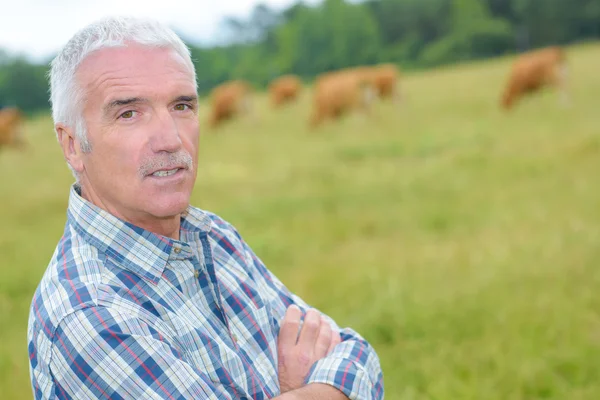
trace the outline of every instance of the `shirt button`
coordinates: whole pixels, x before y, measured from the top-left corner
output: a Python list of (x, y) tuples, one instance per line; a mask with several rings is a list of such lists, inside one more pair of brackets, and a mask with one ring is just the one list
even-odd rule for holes
[(181, 252), (181, 248), (177, 247), (174, 247), (173, 250), (176, 254), (179, 254)]
[(238, 339), (236, 335), (234, 334), (232, 334), (232, 339), (234, 343), (237, 343)]
[(199, 276), (199, 271), (197, 270), (195, 270), (194, 273), (195, 278), (197, 279)]

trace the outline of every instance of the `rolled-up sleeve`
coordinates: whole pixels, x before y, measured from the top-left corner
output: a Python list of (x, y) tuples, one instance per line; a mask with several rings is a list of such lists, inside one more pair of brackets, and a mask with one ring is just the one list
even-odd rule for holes
[(57, 327), (53, 340), (50, 370), (56, 382), (56, 398), (117, 399), (127, 398), (146, 399), (227, 399), (231, 398), (223, 388), (216, 385), (203, 373), (186, 362), (179, 350), (166, 339), (165, 335), (136, 317), (127, 315), (105, 307), (88, 307), (76, 311), (66, 316)]
[[(349, 328), (340, 328), (330, 316), (325, 315), (334, 329), (340, 332), (342, 341), (331, 354), (314, 364), (305, 381), (307, 383), (323, 383), (331, 385), (341, 391), (350, 399), (383, 399), (384, 395), (383, 375), (379, 359), (375, 350), (360, 334)], [(296, 304), (304, 313), (311, 307), (298, 296), (289, 291), (286, 287), (274, 274), (270, 272), (235, 229), (231, 227), (244, 248), (248, 263), (253, 271), (254, 279), (262, 289), (261, 294), (269, 305), (272, 316), (272, 323), (275, 335), (278, 336), (280, 324), (289, 305)]]
[(320, 360), (314, 364), (305, 382), (310, 383), (322, 383), (331, 385), (343, 392), (349, 399), (383, 399), (383, 378), (378, 358), (374, 350), (362, 339), (358, 338), (356, 333), (348, 329), (342, 331), (343, 340), (330, 355)]

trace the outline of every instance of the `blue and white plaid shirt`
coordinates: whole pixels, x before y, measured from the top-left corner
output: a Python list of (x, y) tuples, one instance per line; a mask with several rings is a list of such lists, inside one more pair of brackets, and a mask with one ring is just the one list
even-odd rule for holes
[[(227, 399), (268, 399), (280, 394), (277, 370), (277, 339), (280, 323), (288, 306), (295, 303), (305, 312), (310, 306), (289, 291), (263, 264), (231, 225), (216, 215), (190, 206), (181, 219), (180, 240), (160, 236), (120, 220), (83, 199), (75, 185), (71, 188), (66, 228), (33, 299), (28, 326), (28, 345), (33, 392), (36, 399)], [(341, 330), (342, 341), (331, 354), (314, 364), (305, 383), (326, 383), (338, 388), (351, 399), (383, 399), (383, 378), (378, 357), (373, 348), (356, 331), (346, 328)], [(341, 329), (330, 319), (335, 329)]]

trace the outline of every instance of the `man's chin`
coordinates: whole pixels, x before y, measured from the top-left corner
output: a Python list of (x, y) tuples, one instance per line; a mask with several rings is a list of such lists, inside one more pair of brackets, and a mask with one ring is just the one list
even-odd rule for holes
[(173, 199), (163, 199), (160, 201), (158, 201), (162, 199), (155, 199), (149, 208), (149, 213), (158, 218), (162, 218), (166, 219), (171, 218), (178, 216), (184, 212), (188, 208), (189, 204), (189, 196), (184, 196), (182, 195), (177, 198)]

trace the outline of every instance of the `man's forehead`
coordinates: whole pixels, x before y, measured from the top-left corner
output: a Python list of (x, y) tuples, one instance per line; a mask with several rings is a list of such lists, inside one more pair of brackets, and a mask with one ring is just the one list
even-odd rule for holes
[[(154, 90), (169, 89), (174, 86), (185, 92), (195, 91), (195, 76), (181, 56), (173, 50), (168, 48), (149, 47), (138, 45), (129, 45), (120, 47), (103, 48), (89, 55), (80, 65), (77, 72), (77, 78), (81, 86), (86, 90), (103, 89), (110, 89), (114, 90), (125, 89), (130, 85), (137, 85), (139, 90), (146, 86)], [(166, 80), (156, 81), (151, 78), (164, 74), (168, 75)], [(132, 96), (137, 96), (142, 93), (131, 93)]]
[(118, 60), (122, 62), (134, 59), (148, 59), (158, 57), (172, 57), (177, 58), (183, 63), (183, 58), (173, 48), (167, 47), (143, 45), (138, 43), (131, 42), (127, 42), (121, 45), (104, 47), (93, 51), (88, 54), (82, 62), (81, 65), (106, 61), (109, 60)]

